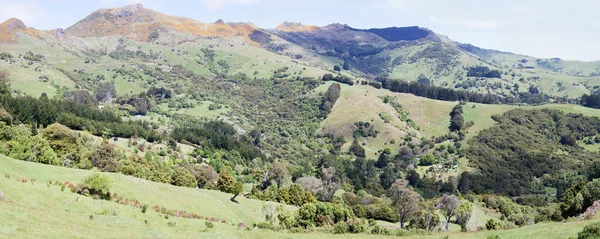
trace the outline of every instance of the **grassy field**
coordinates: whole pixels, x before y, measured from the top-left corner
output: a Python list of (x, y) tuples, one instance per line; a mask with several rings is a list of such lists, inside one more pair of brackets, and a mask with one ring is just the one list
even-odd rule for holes
[[(70, 181), (80, 183), (90, 171), (63, 168), (15, 160), (0, 155), (0, 191), (5, 195), (5, 200), (0, 200), (0, 238), (308, 238), (380, 238), (380, 236), (362, 234), (356, 235), (336, 235), (322, 232), (294, 233), (255, 229), (248, 230), (237, 227), (238, 223), (250, 224), (262, 221), (262, 202), (239, 197), (239, 205), (228, 200), (231, 195), (215, 191), (184, 188), (151, 182), (116, 174), (108, 174), (115, 182), (111, 190), (127, 198), (139, 200), (143, 204), (163, 206), (167, 208), (187, 211), (224, 220), (229, 223), (215, 223), (215, 228), (207, 229), (203, 220), (187, 219), (172, 217), (166, 218), (150, 209), (145, 213), (134, 207), (121, 205), (113, 202), (92, 199), (72, 193), (67, 188), (64, 192), (57, 186), (48, 187), (46, 183), (50, 180)], [(596, 221), (577, 221), (565, 223), (544, 223), (512, 230), (488, 231), (469, 233), (436, 233), (428, 235), (412, 236), (405, 238), (440, 238), (446, 236), (450, 238), (485, 238), (489, 235), (497, 235), (501, 238), (568, 238), (574, 236), (586, 224)], [(477, 207), (473, 217), (478, 221), (484, 221), (489, 217)], [(16, 180), (25, 177), (29, 179), (26, 184)], [(35, 183), (31, 183), (32, 178), (36, 179)]]
[[(448, 133), (450, 109), (457, 103), (442, 101), (438, 101), (416, 96), (410, 94), (396, 93), (386, 90), (360, 85), (350, 86), (342, 84), (342, 92), (327, 119), (322, 122), (320, 131), (342, 135), (348, 140), (352, 139), (352, 134), (355, 129), (354, 123), (359, 121), (368, 122), (381, 132), (376, 138), (363, 138), (359, 140), (367, 143), (365, 147), (368, 157), (378, 157), (374, 154), (379, 150), (388, 147), (393, 151), (398, 149), (397, 144), (403, 143), (403, 139), (408, 133), (418, 140), (422, 137), (439, 136)], [(409, 116), (421, 130), (413, 129), (405, 122), (400, 119), (395, 109), (390, 105), (383, 102), (380, 96), (391, 96), (409, 112)], [(394, 117), (387, 124), (380, 116), (380, 112)], [(329, 83), (318, 87), (316, 91), (325, 91)], [(389, 144), (392, 139), (396, 141), (396, 147)]]
[(223, 118), (228, 118), (225, 116), (230, 109), (223, 105), (221, 109), (209, 110), (209, 106), (214, 103), (207, 101), (200, 101), (192, 108), (185, 108), (177, 109), (169, 108), (167, 103), (165, 103), (158, 105), (158, 108), (164, 111), (170, 111), (174, 113), (192, 116), (193, 117), (204, 117), (212, 119)]
[[(327, 119), (322, 122), (319, 132), (331, 133), (344, 136), (348, 141), (344, 148), (347, 149), (351, 143), (353, 131), (357, 128), (353, 124), (359, 121), (368, 122), (373, 125), (376, 130), (380, 130), (380, 134), (375, 138), (360, 138), (359, 141), (366, 143), (365, 148), (368, 158), (376, 158), (378, 151), (389, 147), (393, 151), (399, 147), (390, 146), (390, 140), (394, 139), (398, 145), (402, 142), (406, 134), (412, 134), (417, 140), (422, 137), (441, 136), (449, 133), (450, 110), (459, 102), (453, 102), (434, 100), (409, 94), (397, 93), (382, 89), (376, 89), (369, 86), (357, 85), (351, 86), (342, 84), (342, 91), (340, 97), (337, 101)], [(462, 143), (466, 146), (466, 142), (483, 130), (491, 127), (496, 123), (491, 117), (495, 115), (499, 115), (513, 109), (523, 109), (527, 110), (538, 109), (556, 109), (568, 113), (582, 114), (588, 116), (600, 116), (600, 110), (569, 104), (548, 104), (537, 106), (493, 105), (474, 103), (468, 103), (463, 106), (465, 123), (472, 120), (475, 124), (466, 130), (466, 136)], [(392, 96), (410, 113), (408, 117), (416, 123), (420, 130), (413, 129), (397, 117), (398, 115), (393, 107), (384, 103), (379, 96)], [(327, 82), (314, 90), (315, 93), (324, 93), (332, 82)], [(393, 116), (387, 124), (380, 116), (381, 112)]]

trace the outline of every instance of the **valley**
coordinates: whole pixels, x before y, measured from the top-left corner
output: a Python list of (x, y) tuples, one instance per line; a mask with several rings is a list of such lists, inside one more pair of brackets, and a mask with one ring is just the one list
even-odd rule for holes
[(286, 21), (274, 29), (264, 29), (251, 23), (200, 22), (193, 19), (168, 15), (137, 5), (97, 10), (66, 29), (38, 30), (13, 17), (0, 25), (0, 175), (0, 229), (0, 238), (342, 238), (400, 237), (413, 238), (577, 238), (585, 226), (600, 227), (596, 214), (600, 207), (600, 96), (600, 62), (567, 61), (557, 58), (544, 59), (474, 46), (417, 26), (361, 29), (338, 23), (320, 27)]

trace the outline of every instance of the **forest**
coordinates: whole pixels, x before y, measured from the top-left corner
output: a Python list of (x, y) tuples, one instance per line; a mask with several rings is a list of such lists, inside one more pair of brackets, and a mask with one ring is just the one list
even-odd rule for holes
[(484, 131), (469, 141), (470, 146), (466, 153), (472, 166), (480, 170), (481, 174), (463, 174), (458, 187), (462, 192), (489, 193), (496, 193), (514, 196), (529, 194), (544, 194), (546, 187), (556, 188), (558, 200), (562, 199), (565, 189), (571, 186), (570, 184), (580, 179), (587, 181), (593, 179), (597, 174), (594, 159), (598, 157), (598, 153), (585, 151), (577, 142), (587, 137), (596, 137), (600, 129), (600, 118), (571, 114), (565, 114), (559, 111), (545, 109), (528, 111), (522, 110), (512, 110), (501, 116), (494, 116), (497, 125)]

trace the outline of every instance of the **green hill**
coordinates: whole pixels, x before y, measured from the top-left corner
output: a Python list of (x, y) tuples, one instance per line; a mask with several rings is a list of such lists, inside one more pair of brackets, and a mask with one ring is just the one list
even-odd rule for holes
[[(14, 160), (5, 156), (0, 156), (0, 188), (3, 198), (0, 203), (2, 226), (0, 226), (0, 236), (6, 238), (122, 238), (163, 238), (167, 237), (188, 238), (303, 238), (309, 236), (315, 238), (380, 238), (372, 235), (336, 235), (318, 232), (302, 233), (294, 233), (257, 229), (246, 230), (238, 227), (238, 223), (249, 225), (262, 220), (262, 202), (240, 198), (238, 204), (229, 201), (230, 195), (216, 191), (184, 188), (167, 185), (115, 174), (108, 174), (114, 181), (112, 192), (131, 199), (137, 199), (142, 203), (191, 212), (208, 217), (215, 217), (228, 223), (215, 222), (215, 227), (208, 229), (204, 224), (205, 220), (187, 219), (172, 216), (167, 218), (149, 208), (145, 214), (137, 208), (101, 200), (97, 200), (70, 192), (68, 187), (63, 192), (58, 185), (47, 186), (48, 181), (68, 181), (80, 184), (90, 171), (70, 169)], [(575, 235), (587, 224), (598, 220), (561, 223), (544, 223), (522, 228), (489, 232), (467, 233), (444, 233), (405, 238), (439, 238), (447, 235), (451, 238), (485, 238), (489, 235), (498, 235), (502, 238), (566, 238)], [(27, 179), (27, 184), (18, 180)]]
[[(595, 193), (600, 167), (593, 158), (600, 149), (600, 110), (581, 106), (594, 106), (597, 96), (583, 97), (600, 89), (600, 63), (538, 58), (461, 44), (421, 26), (359, 29), (338, 23), (320, 27), (287, 22), (269, 31), (251, 23), (203, 22), (156, 12), (139, 5), (97, 10), (68, 28), (46, 31), (29, 28), (16, 18), (0, 24), (0, 156), (0, 163), (0, 191), (7, 199), (0, 203), (0, 237), (19, 238), (109, 237), (114, 238), (303, 238), (380, 237), (367, 233), (373, 230), (422, 238), (483, 238), (496, 233), (502, 238), (562, 238), (574, 236), (588, 222), (574, 219), (600, 198)], [(115, 182), (110, 192), (119, 194), (111, 201), (95, 200), (60, 188), (64, 182), (81, 183), (97, 167)], [(463, 215), (451, 217), (450, 234), (424, 233), (443, 211), (435, 207), (443, 195), (461, 195), (450, 202), (462, 205)], [(263, 208), (264, 201), (288, 202), (286, 214), (276, 220), (274, 230), (256, 229), (253, 225), (264, 221)], [(480, 231), (490, 219), (501, 220), (504, 231)], [(404, 205), (411, 211), (405, 222), (412, 229), (397, 229)], [(547, 109), (557, 110), (536, 120), (529, 120)], [(219, 222), (211, 229), (204, 224), (207, 217)], [(347, 230), (363, 234), (336, 235), (332, 232)], [(184, 219), (173, 212), (189, 216), (193, 214), (204, 219)], [(117, 203), (122, 195), (133, 207)], [(459, 233), (459, 222), (472, 233)], [(234, 204), (230, 196), (245, 192)], [(148, 211), (142, 214), (140, 205), (148, 205)]]

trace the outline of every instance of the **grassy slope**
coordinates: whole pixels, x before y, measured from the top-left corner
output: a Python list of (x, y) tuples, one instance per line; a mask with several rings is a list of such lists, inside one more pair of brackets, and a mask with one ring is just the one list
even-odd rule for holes
[[(251, 77), (268, 78), (273, 76), (273, 72), (287, 66), (290, 76), (319, 77), (329, 72), (331, 61), (324, 57), (308, 57), (304, 59), (294, 59), (289, 56), (277, 54), (256, 46), (252, 46), (238, 42), (234, 39), (229, 40), (217, 39), (200, 39), (175, 46), (171, 46), (141, 42), (126, 41), (127, 49), (133, 51), (139, 49), (147, 53), (151, 51), (159, 54), (162, 58), (145, 62), (140, 59), (116, 60), (106, 55), (91, 57), (87, 56), (91, 50), (110, 52), (114, 50), (118, 41), (118, 37), (88, 38), (77, 38), (61, 41), (45, 35), (43, 40), (36, 39), (30, 36), (23, 35), (17, 39), (17, 44), (0, 44), (0, 52), (10, 53), (16, 58), (28, 51), (44, 56), (44, 64), (36, 63), (28, 65), (19, 58), (17, 64), (9, 64), (5, 62), (0, 62), (0, 70), (9, 70), (11, 74), (10, 79), (12, 88), (36, 97), (45, 92), (51, 97), (58, 93), (54, 86), (74, 89), (76, 84), (56, 68), (62, 68), (68, 71), (76, 69), (82, 69), (93, 75), (105, 75), (106, 80), (114, 81), (118, 95), (133, 94), (141, 92), (150, 87), (148, 82), (154, 79), (137, 70), (142, 79), (135, 80), (128, 76), (119, 75), (113, 79), (114, 72), (106, 70), (123, 67), (127, 69), (138, 69), (137, 65), (146, 65), (152, 68), (158, 67), (167, 72), (170, 66), (181, 65), (197, 74), (204, 75), (211, 75), (208, 64), (195, 62), (205, 55), (201, 52), (201, 48), (212, 48), (216, 54), (215, 63), (220, 60), (226, 61), (230, 65), (229, 75), (244, 73)], [(41, 82), (38, 77), (46, 75), (50, 79), (48, 83)], [(96, 63), (83, 63), (86, 58), (94, 59)], [(160, 87), (165, 82), (159, 82), (155, 87)]]
[[(158, 205), (166, 208), (194, 212), (198, 214), (221, 219), (225, 219), (232, 222), (238, 223), (242, 222), (248, 224), (262, 220), (262, 214), (260, 211), (262, 206), (262, 202), (240, 198), (240, 204), (233, 204), (229, 199), (231, 195), (217, 191), (207, 190), (200, 190), (180, 187), (176, 187), (165, 184), (157, 183), (119, 174), (109, 174), (115, 182), (112, 187), (112, 191), (131, 199), (136, 199), (145, 204), (152, 206)], [(46, 187), (45, 183), (50, 180), (55, 181), (69, 181), (80, 183), (89, 172), (85, 170), (69, 169), (60, 167), (56, 167), (13, 160), (4, 156), (0, 156), (0, 174), (8, 174), (16, 176), (22, 176), (30, 178), (36, 178), (37, 183)], [(214, 204), (221, 205), (227, 205), (223, 208), (214, 207)], [(7, 181), (3, 181), (3, 186)], [(10, 193), (6, 192), (10, 198)]]
[[(308, 238), (379, 238), (371, 235), (336, 235), (325, 233), (292, 234), (285, 232), (276, 232), (268, 230), (258, 230), (246, 231), (234, 225), (216, 223), (215, 228), (207, 230), (203, 220), (194, 220), (171, 217), (167, 219), (151, 210), (143, 214), (136, 208), (121, 205), (111, 202), (96, 200), (69, 192), (62, 192), (58, 186), (46, 187), (47, 180), (58, 180), (80, 182), (89, 172), (82, 170), (70, 169), (14, 160), (0, 155), (0, 189), (10, 201), (0, 201), (0, 238), (7, 238)], [(158, 204), (171, 209), (179, 209), (227, 220), (235, 224), (242, 222), (248, 224), (262, 220), (261, 206), (263, 202), (239, 198), (240, 204), (235, 204), (229, 201), (230, 195), (215, 191), (189, 189), (151, 182), (115, 174), (109, 174), (115, 180), (113, 191), (129, 198), (134, 198), (151, 205)], [(502, 238), (565, 238), (576, 235), (588, 221), (577, 221), (566, 223), (546, 223), (518, 229), (490, 232), (433, 234), (406, 238), (437, 238), (447, 235), (451, 238), (485, 238), (489, 235), (498, 235)], [(35, 184), (17, 182), (16, 177), (36, 178)], [(176, 222), (176, 226), (172, 227), (167, 226), (167, 222)], [(12, 175), (10, 179), (4, 178), (6, 174)]]
[[(376, 157), (374, 153), (381, 149), (388, 147), (393, 150), (399, 148), (389, 144), (391, 139), (395, 139), (397, 145), (403, 142), (403, 137), (408, 133), (412, 133), (418, 140), (423, 136), (437, 136), (445, 134), (449, 125), (449, 113), (452, 107), (456, 103), (441, 101), (437, 101), (415, 96), (410, 94), (394, 93), (387, 90), (378, 90), (369, 86), (356, 85), (354, 86), (342, 85), (342, 92), (340, 97), (334, 106), (327, 119), (321, 123), (321, 131), (331, 133), (342, 135), (351, 142), (352, 137), (352, 133), (355, 129), (354, 123), (360, 121), (368, 122), (374, 125), (376, 130), (380, 130), (380, 134), (375, 138), (362, 138), (361, 141), (367, 142), (366, 149), (368, 157)], [(391, 123), (386, 123), (380, 118), (379, 113), (384, 112), (393, 116), (398, 115), (393, 107), (383, 102), (379, 97), (385, 95), (394, 96), (404, 109), (410, 112), (409, 117), (424, 131), (418, 131), (409, 127), (405, 122), (401, 121), (398, 117), (392, 117)], [(316, 90), (324, 89), (320, 87)]]
[[(342, 90), (341, 95), (326, 120), (321, 123), (320, 131), (342, 135), (350, 141), (355, 128), (353, 124), (358, 121), (369, 122), (382, 132), (375, 138), (362, 138), (361, 141), (368, 143), (365, 147), (368, 157), (377, 157), (374, 153), (389, 146), (393, 150), (398, 149), (389, 145), (389, 139), (396, 139), (396, 143), (401, 143), (404, 135), (408, 132), (416, 133), (418, 138), (444, 135), (449, 132), (448, 128), (450, 119), (449, 114), (451, 110), (457, 103), (429, 99), (408, 94), (392, 92), (388, 90), (359, 85), (351, 86), (342, 84)], [(490, 116), (501, 114), (509, 110), (519, 108), (528, 110), (547, 108), (560, 110), (566, 113), (579, 113), (589, 116), (600, 116), (600, 110), (576, 105), (564, 104), (548, 104), (537, 106), (492, 105), (469, 103), (463, 106), (465, 123), (472, 120), (475, 124), (468, 130), (463, 144), (483, 130), (492, 127), (495, 123)], [(410, 113), (409, 117), (421, 128), (420, 133), (407, 127), (406, 123), (401, 121), (396, 117), (389, 123), (385, 123), (379, 116), (379, 112), (385, 112), (391, 115), (396, 115), (395, 110), (377, 97), (386, 95), (393, 96)], [(314, 90), (318, 93), (325, 92), (331, 81)]]

